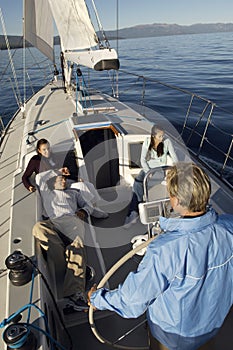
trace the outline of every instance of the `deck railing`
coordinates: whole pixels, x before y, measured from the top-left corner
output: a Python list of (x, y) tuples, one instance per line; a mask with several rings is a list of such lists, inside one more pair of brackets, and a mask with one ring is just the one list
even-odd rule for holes
[[(88, 72), (88, 76), (83, 75), (88, 82), (88, 86), (100, 90), (104, 85), (107, 94), (111, 94), (118, 98), (122, 101), (130, 102), (140, 107), (138, 111), (152, 121), (156, 121), (153, 117), (153, 113), (148, 113), (149, 110), (158, 112), (170, 121), (173, 126), (178, 130), (185, 144), (189, 150), (212, 170), (233, 189), (233, 124), (232, 122), (233, 116), (232, 112), (220, 107), (217, 103), (190, 91), (162, 82), (156, 79), (150, 78), (123, 70), (119, 70), (118, 77), (115, 73), (109, 85), (109, 75), (105, 77), (101, 77), (101, 84), (98, 75)], [(119, 87), (115, 87), (115, 82), (119, 82)], [(107, 86), (110, 86), (111, 90), (107, 90)], [(106, 83), (102, 81), (106, 78)]]
[(1, 115), (0, 117), (0, 140), (1, 140), (5, 132), (5, 128)]

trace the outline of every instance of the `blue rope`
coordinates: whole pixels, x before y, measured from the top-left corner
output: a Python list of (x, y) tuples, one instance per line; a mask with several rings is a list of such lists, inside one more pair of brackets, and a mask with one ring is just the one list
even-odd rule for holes
[(85, 83), (83, 77), (82, 78), (82, 91), (84, 91), (84, 104), (85, 108), (87, 108), (87, 104), (86, 93), (86, 88)]
[[(29, 304), (32, 304), (33, 291), (34, 285), (35, 274), (34, 273), (34, 269), (33, 267), (32, 275), (32, 279), (30, 291)], [(31, 313), (31, 306), (28, 310), (27, 324), (29, 324), (30, 317)]]
[[(54, 344), (63, 350), (66, 350), (63, 346), (54, 339), (50, 334), (50, 332), (47, 318), (45, 314), (38, 306), (33, 303), (32, 302), (34, 285), (35, 277), (35, 269), (33, 269), (32, 275), (32, 279), (30, 291), (29, 303), (20, 308), (14, 313), (7, 318), (4, 319), (0, 324), (0, 328), (2, 328), (9, 324), (16, 316), (20, 314), (24, 311), (28, 309), (27, 322), (22, 324), (26, 325), (28, 327), (36, 329), (36, 330), (41, 332), (49, 338), (51, 342), (52, 350), (53, 350), (53, 346)], [(29, 323), (31, 314), (31, 308), (34, 307), (39, 313), (43, 319), (44, 321), (46, 331), (34, 325)], [(23, 346), (23, 345), (27, 339), (29, 333), (29, 329), (28, 332), (17, 342), (7, 346), (12, 349), (17, 349)]]
[(76, 71), (76, 113), (78, 113), (78, 107), (77, 109), (78, 103), (78, 75)]
[(35, 325), (31, 324), (27, 325), (31, 328), (32, 328), (42, 333), (47, 337), (49, 338), (51, 342), (61, 349), (64, 350), (68, 350), (64, 347), (51, 336), (50, 333), (49, 333), (45, 331), (39, 327)]
[[(82, 83), (82, 87), (81, 94), (83, 90), (84, 96), (84, 108), (87, 108), (87, 96), (89, 97), (89, 95), (87, 91), (87, 89), (84, 78), (83, 79), (83, 75), (81, 75)], [(77, 112), (78, 93), (78, 86), (79, 88), (78, 80), (79, 82), (77, 71), (76, 73), (76, 114)], [(93, 108), (93, 105), (91, 99), (89, 98), (89, 100), (91, 108)], [(81, 96), (80, 102), (82, 105), (82, 98)]]
[[(33, 304), (27, 304), (22, 307), (6, 319), (3, 320), (0, 324), (0, 328), (2, 328), (6, 326), (8, 324), (19, 314), (27, 309), (31, 309), (33, 307), (39, 312), (43, 319), (45, 324), (45, 327), (46, 331), (32, 324), (26, 323), (21, 323), (28, 327), (33, 328), (41, 332), (45, 335), (51, 340), (52, 344), (57, 344), (55, 345), (59, 347), (63, 350), (66, 350), (63, 346), (56, 341), (50, 334), (49, 328), (46, 315), (44, 313), (38, 306), (32, 303)], [(28, 333), (17, 343), (12, 345), (11, 344), (11, 348), (18, 348), (23, 345), (23, 344), (25, 341), (25, 337), (27, 337)], [(20, 346), (18, 345), (20, 342)]]

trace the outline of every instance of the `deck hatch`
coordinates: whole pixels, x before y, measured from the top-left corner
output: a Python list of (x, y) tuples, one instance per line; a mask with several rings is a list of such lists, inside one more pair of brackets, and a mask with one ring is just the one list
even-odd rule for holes
[(38, 106), (36, 105), (41, 105), (43, 103), (45, 96), (46, 95), (41, 95), (43, 96), (40, 96), (37, 100), (35, 105)]

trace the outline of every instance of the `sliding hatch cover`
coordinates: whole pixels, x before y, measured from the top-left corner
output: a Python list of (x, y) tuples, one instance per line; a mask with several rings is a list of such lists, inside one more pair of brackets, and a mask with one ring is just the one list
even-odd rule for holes
[(111, 123), (102, 123), (93, 125), (93, 127), (88, 126), (80, 126), (82, 127), (75, 126), (75, 131), (78, 137), (80, 142), (87, 171), (90, 183), (91, 181), (97, 189), (115, 186), (119, 183), (120, 178), (119, 171), (119, 156), (118, 152), (116, 136), (118, 132)]

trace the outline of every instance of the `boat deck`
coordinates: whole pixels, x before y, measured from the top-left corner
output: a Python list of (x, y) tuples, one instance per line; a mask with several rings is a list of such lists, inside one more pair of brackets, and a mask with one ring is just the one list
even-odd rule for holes
[[(1, 145), (1, 161), (0, 165), (1, 173), (0, 183), (1, 187), (1, 204), (0, 265), (1, 270), (0, 287), (2, 299), (0, 306), (1, 319), (6, 318), (28, 303), (30, 292), (30, 284), (18, 287), (12, 285), (5, 270), (5, 258), (17, 249), (35, 260), (35, 251), (39, 249), (32, 238), (32, 228), (38, 217), (38, 194), (28, 192), (23, 186), (21, 178), (28, 161), (35, 152), (35, 147), (37, 140), (43, 137), (48, 139), (58, 152), (65, 148), (68, 152), (73, 145), (73, 140), (78, 137), (80, 130), (78, 126), (74, 134), (70, 126), (80, 125), (84, 126), (85, 122), (84, 117), (75, 116), (75, 104), (69, 94), (65, 94), (58, 82), (48, 85), (33, 97), (27, 104), (26, 119), (21, 111), (15, 116)], [(132, 247), (131, 241), (132, 237), (147, 233), (147, 227), (139, 222), (126, 230), (123, 225), (127, 211), (131, 190), (130, 184), (124, 181), (120, 175), (120, 183), (116, 186), (98, 189), (102, 199), (99, 203), (100, 207), (109, 213), (109, 219), (94, 219), (91, 226), (87, 229), (86, 242), (88, 259), (88, 263), (96, 268), (95, 282), (98, 282), (107, 270)], [(126, 138), (133, 140), (138, 133), (142, 136), (150, 129), (144, 118), (134, 111), (128, 109), (125, 105), (110, 97), (106, 100), (95, 97), (95, 117), (99, 115), (99, 122), (107, 121), (100, 116), (107, 104), (107, 120), (117, 124), (117, 131)], [(107, 346), (98, 342), (92, 333), (85, 313), (73, 312), (67, 314), (63, 314), (63, 318), (75, 342), (74, 349), (107, 349)], [(97, 325), (105, 337), (113, 341), (119, 336), (116, 331), (120, 323), (122, 332), (132, 321), (123, 321), (119, 316), (108, 313), (97, 312), (95, 316), (98, 321)], [(227, 212), (233, 214), (232, 195), (217, 177), (213, 177), (212, 182), (213, 191), (210, 202), (219, 213)], [(230, 350), (232, 346), (232, 337), (231, 328), (232, 317), (232, 311), (219, 334), (211, 343), (210, 350)], [(123, 281), (128, 272), (135, 269), (140, 259), (139, 255), (133, 258), (112, 277), (109, 282), (110, 287), (113, 288)], [(43, 286), (43, 281), (36, 277), (32, 302), (41, 307), (40, 290)], [(54, 293), (55, 299), (62, 313), (63, 301), (59, 294), (59, 282)], [(40, 268), (48, 275), (48, 265), (41, 253)], [(40, 323), (37, 312), (33, 311), (31, 317), (36, 324)], [(145, 340), (147, 329), (143, 326), (140, 332), (140, 339)], [(139, 345), (139, 339), (133, 334), (132, 345)], [(44, 104), (46, 95), (46, 101), (51, 100), (53, 108)], [(92, 117), (90, 110), (86, 120), (90, 123)], [(79, 164), (83, 165), (83, 159), (78, 159)], [(136, 169), (135, 173), (131, 172), (135, 176), (140, 169)], [(119, 195), (118, 201), (112, 200)], [(82, 175), (87, 175), (83, 168)], [(111, 333), (108, 326), (111, 322)], [(50, 309), (50, 303), (45, 306)], [(125, 165), (120, 163), (123, 170)], [(69, 339), (66, 346), (70, 346)], [(87, 337), (82, 337), (84, 332)], [(164, 191), (164, 185), (160, 190)], [(27, 317), (23, 315), (23, 321)], [(60, 284), (62, 280), (60, 275)], [(42, 349), (44, 345), (40, 344)]]

